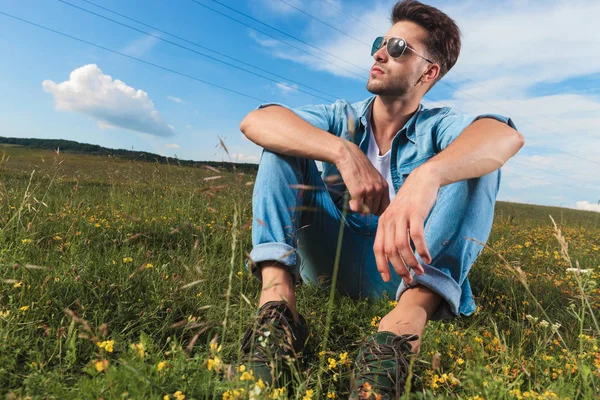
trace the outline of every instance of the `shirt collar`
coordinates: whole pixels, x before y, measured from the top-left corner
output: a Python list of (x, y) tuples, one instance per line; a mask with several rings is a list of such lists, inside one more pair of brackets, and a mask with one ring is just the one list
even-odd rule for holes
[[(416, 128), (412, 126), (414, 126), (419, 113), (423, 110), (423, 105), (420, 103), (417, 109), (411, 117), (406, 123), (404, 127), (396, 134), (396, 136), (400, 133), (405, 132), (408, 139), (414, 144), (416, 143)], [(361, 112), (360, 121), (365, 130), (369, 127), (369, 122), (371, 118), (372, 112), (373, 102), (376, 96), (372, 96), (363, 102), (364, 106), (363, 110)]]

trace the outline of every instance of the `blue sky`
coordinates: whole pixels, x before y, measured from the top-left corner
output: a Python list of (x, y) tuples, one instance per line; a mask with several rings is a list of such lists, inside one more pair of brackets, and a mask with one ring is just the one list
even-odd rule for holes
[[(0, 108), (5, 116), (0, 127), (1, 136), (69, 139), (114, 148), (143, 150), (185, 159), (204, 160), (230, 159), (218, 146), (218, 137), (223, 138), (234, 161), (257, 163), (261, 150), (240, 135), (238, 122), (263, 100), (281, 102), (293, 106), (331, 102), (338, 97), (357, 102), (370, 95), (364, 87), (372, 61), (367, 44), (387, 30), (392, 1), (306, 0), (220, 0), (226, 7), (213, 0), (196, 0), (231, 19), (189, 0), (165, 1), (152, 0), (140, 1), (93, 0), (98, 5), (154, 27), (143, 26), (81, 0), (67, 0), (73, 4), (155, 35), (149, 36), (82, 11), (56, 0), (0, 0), (0, 12), (7, 13), (177, 72), (249, 95), (252, 99), (85, 44), (0, 15)], [(447, 105), (472, 114), (497, 113), (511, 116), (528, 141), (526, 147), (503, 168), (504, 176), (499, 198), (503, 200), (587, 209), (600, 211), (600, 57), (600, 39), (595, 32), (595, 16), (600, 15), (600, 4), (596, 1), (445, 1), (429, 1), (456, 19), (463, 32), (463, 48), (457, 66), (429, 93), (423, 104), (434, 107)], [(266, 80), (165, 42), (161, 38), (271, 78)], [(283, 3), (289, 3), (339, 29), (342, 33)], [(170, 33), (203, 46), (205, 50), (165, 34)], [(250, 67), (241, 62), (272, 72), (279, 77)], [(300, 38), (304, 43), (292, 39), (281, 32)], [(253, 27), (243, 26), (230, 18), (237, 19)], [(257, 19), (283, 32), (259, 24)], [(319, 90), (322, 94), (291, 81)]]

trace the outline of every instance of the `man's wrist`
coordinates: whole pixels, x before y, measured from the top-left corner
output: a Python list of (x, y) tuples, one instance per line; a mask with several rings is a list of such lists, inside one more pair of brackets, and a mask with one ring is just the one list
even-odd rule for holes
[(356, 146), (354, 144), (342, 138), (336, 137), (336, 144), (333, 148), (333, 152), (332, 157), (333, 163), (339, 169), (340, 165), (345, 163), (346, 160), (350, 157), (352, 157), (352, 146)]
[(417, 168), (414, 172), (418, 173), (414, 175), (419, 175), (420, 180), (422, 179), (427, 182), (429, 182), (440, 187), (444, 186), (450, 183), (447, 178), (445, 173), (446, 172), (433, 158)]

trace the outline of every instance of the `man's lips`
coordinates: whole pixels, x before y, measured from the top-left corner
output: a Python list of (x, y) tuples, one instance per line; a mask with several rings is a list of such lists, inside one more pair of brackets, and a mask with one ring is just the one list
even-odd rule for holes
[(376, 75), (384, 74), (384, 71), (378, 67), (373, 67), (371, 70), (371, 74)]

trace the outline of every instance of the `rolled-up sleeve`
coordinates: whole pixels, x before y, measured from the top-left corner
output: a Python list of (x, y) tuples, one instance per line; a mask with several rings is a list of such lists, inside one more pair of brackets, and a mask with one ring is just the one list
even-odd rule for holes
[(489, 118), (497, 120), (508, 125), (514, 129), (516, 129), (516, 127), (510, 118), (496, 114), (483, 114), (476, 116), (460, 113), (455, 111), (448, 107), (436, 124), (434, 132), (434, 138), (438, 153), (443, 150), (463, 132), (469, 125), (478, 120), (484, 118)]
[(257, 108), (260, 109), (272, 106), (281, 106), (293, 112), (304, 120), (317, 128), (333, 133), (336, 103), (329, 105), (309, 105), (296, 108), (292, 108), (280, 103), (266, 103), (261, 105)]

